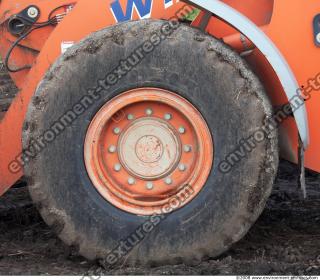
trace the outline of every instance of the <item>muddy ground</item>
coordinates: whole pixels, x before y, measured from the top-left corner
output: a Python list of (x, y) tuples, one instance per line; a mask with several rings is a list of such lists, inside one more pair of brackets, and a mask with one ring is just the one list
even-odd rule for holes
[(197, 274), (213, 275), (222, 274), (320, 274), (320, 179), (318, 175), (309, 173), (307, 179), (309, 196), (307, 200), (302, 200), (300, 191), (296, 189), (296, 167), (288, 163), (282, 162), (274, 191), (263, 214), (246, 237), (220, 258), (204, 261), (200, 264), (192, 266), (182, 265), (151, 268), (119, 268), (109, 271), (103, 270), (98, 264), (89, 262), (73, 253), (71, 249), (64, 245), (44, 223), (31, 203), (24, 183), (19, 184), (0, 199), (0, 275), (7, 274), (13, 275), (26, 274), (82, 274), (86, 273), (121, 274), (159, 274), (163, 275), (182, 274), (190, 275)]
[[(129, 268), (123, 267), (111, 270), (105, 270), (96, 263), (89, 262), (77, 255), (68, 247), (64, 245), (46, 225), (31, 202), (25, 184), (20, 182), (4, 196), (0, 198), (0, 275), (57, 275), (66, 274), (70, 275), (87, 274), (107, 274), (118, 275), (122, 274), (137, 275), (145, 274), (162, 275), (182, 275), (259, 274), (299, 274), (320, 275), (320, 175), (308, 172), (307, 176), (308, 194), (308, 199), (302, 200), (301, 193), (297, 188), (297, 170), (295, 166), (283, 161), (281, 165), (273, 193), (269, 200), (265, 211), (246, 237), (221, 257), (204, 261), (199, 264), (191, 266), (183, 265), (145, 268), (141, 267)], [(0, 71), (0, 117), (7, 108), (15, 91), (7, 75)]]

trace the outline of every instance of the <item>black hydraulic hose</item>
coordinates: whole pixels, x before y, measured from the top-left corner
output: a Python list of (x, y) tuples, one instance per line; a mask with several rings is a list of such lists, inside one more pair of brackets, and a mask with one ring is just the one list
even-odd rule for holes
[(9, 60), (11, 55), (13, 51), (19, 44), (19, 43), (32, 33), (33, 31), (41, 28), (46, 26), (53, 25), (57, 24), (58, 20), (54, 17), (51, 16), (58, 10), (64, 7), (69, 6), (67, 5), (63, 5), (58, 7), (51, 11), (48, 17), (48, 21), (46, 22), (39, 23), (35, 23), (33, 28), (32, 28), (18, 38), (9, 49), (6, 55), (5, 59), (4, 64), (7, 70), (12, 73), (16, 73), (27, 69), (31, 69), (33, 67), (30, 65), (26, 65), (22, 67), (14, 69), (10, 68), (9, 64)]
[(24, 70), (32, 68), (32, 66), (30, 65), (26, 65), (22, 67), (14, 69), (10, 68), (9, 64), (9, 60), (12, 53), (16, 46), (19, 46), (17, 45), (34, 31), (43, 27), (51, 25), (55, 23), (55, 22), (56, 21), (52, 20), (32, 28), (18, 38), (9, 49), (6, 55), (5, 59), (4, 64), (7, 70), (12, 73), (16, 73)]

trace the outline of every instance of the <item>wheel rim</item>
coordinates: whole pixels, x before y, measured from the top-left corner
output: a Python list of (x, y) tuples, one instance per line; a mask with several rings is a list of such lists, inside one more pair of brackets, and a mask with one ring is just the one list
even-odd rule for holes
[(124, 93), (114, 98), (103, 106), (92, 120), (87, 132), (84, 148), (84, 156), (87, 172), (94, 186), (105, 199), (115, 206), (127, 212), (139, 215), (151, 215), (171, 212), (188, 204), (201, 190), (205, 184), (211, 171), (213, 160), (213, 141), (207, 124), (197, 109), (188, 101), (176, 94), (162, 89), (148, 88), (139, 88)]

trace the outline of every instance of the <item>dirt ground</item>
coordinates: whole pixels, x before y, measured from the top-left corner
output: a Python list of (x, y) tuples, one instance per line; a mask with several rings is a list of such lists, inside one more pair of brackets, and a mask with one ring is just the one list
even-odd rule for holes
[(212, 275), (229, 274), (234, 275), (269, 274), (320, 275), (320, 179), (318, 175), (309, 173), (307, 178), (309, 195), (307, 200), (302, 200), (300, 193), (296, 188), (296, 170), (294, 166), (285, 162), (282, 162), (279, 174), (274, 191), (263, 214), (246, 237), (221, 257), (204, 261), (199, 264), (191, 266), (184, 265), (144, 268), (140, 267), (130, 268), (123, 267), (112, 270), (105, 270), (96, 263), (92, 263), (74, 254), (72, 250), (63, 244), (44, 223), (31, 203), (27, 190), (23, 183), (19, 184), (0, 199), (0, 275), (19, 275), (23, 274), (34, 275), (59, 275), (63, 274), (74, 275), (89, 273), (94, 274), (121, 275), (125, 274), (134, 275), (148, 274), (157, 275)]
[[(182, 265), (144, 268), (140, 267), (130, 268), (122, 267), (112, 270), (104, 270), (99, 264), (90, 262), (74, 254), (72, 249), (64, 245), (46, 225), (31, 202), (25, 184), (20, 182), (4, 196), (0, 198), (0, 275), (66, 275), (92, 274), (119, 275), (200, 275), (234, 275), (269, 274), (320, 275), (320, 175), (312, 173), (307, 173), (308, 199), (304, 200), (301, 197), (301, 191), (297, 190), (297, 170), (295, 166), (283, 161), (281, 165), (273, 193), (263, 214), (246, 237), (226, 253), (216, 259), (210, 259), (194, 266)], [(16, 90), (12, 85), (6, 73), (0, 70), (0, 120)]]

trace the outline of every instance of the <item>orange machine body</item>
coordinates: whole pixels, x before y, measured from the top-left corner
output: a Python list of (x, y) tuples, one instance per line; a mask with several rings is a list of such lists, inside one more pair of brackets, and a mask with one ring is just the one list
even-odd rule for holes
[[(37, 6), (41, 12), (38, 21), (43, 22), (47, 20), (50, 13), (58, 7), (56, 14), (63, 13), (63, 19), (57, 25), (44, 27), (33, 32), (16, 47), (10, 58), (10, 64), (13, 68), (31, 64), (33, 67), (10, 75), (20, 90), (0, 124), (0, 196), (23, 176), (23, 169), (18, 163), (22, 153), (22, 129), (29, 103), (39, 83), (49, 68), (61, 54), (65, 46), (71, 45), (78, 42), (91, 33), (125, 20), (137, 20), (142, 18), (175, 19), (189, 9), (189, 5), (177, 0), (54, 0), (19, 0), (15, 1), (3, 0), (0, 4), (0, 21), (1, 27), (0, 46), (0, 56), (5, 57), (8, 50), (17, 38), (8, 32), (7, 21), (14, 15), (31, 5)], [(319, 1), (287, 0), (246, 0), (240, 1), (232, 0), (223, 1), (245, 15), (264, 31), (278, 48), (289, 64), (301, 88), (307, 89), (312, 97), (306, 102), (310, 132), (310, 144), (306, 152), (306, 167), (320, 172), (320, 131), (317, 127), (317, 121), (320, 104), (320, 48), (315, 45), (313, 31), (313, 20), (320, 12), (320, 5)], [(212, 35), (223, 40), (240, 53), (251, 49), (245, 58), (263, 82), (275, 107), (289, 103), (278, 78), (263, 55), (245, 38), (234, 29), (216, 17), (212, 16), (205, 30)], [(282, 153), (285, 158), (293, 162), (297, 162), (298, 132), (293, 118), (288, 118), (280, 127)], [(201, 24), (201, 14), (193, 25)], [(195, 71), (202, 65), (195, 65)]]

